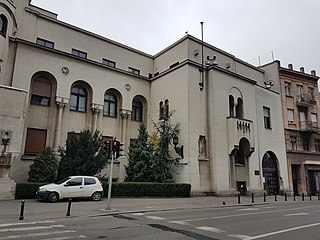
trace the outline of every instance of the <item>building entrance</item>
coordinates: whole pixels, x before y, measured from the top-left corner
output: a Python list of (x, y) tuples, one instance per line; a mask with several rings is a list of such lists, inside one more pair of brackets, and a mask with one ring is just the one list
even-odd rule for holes
[(264, 190), (266, 190), (267, 194), (270, 195), (279, 194), (279, 181), (277, 163), (275, 156), (272, 152), (268, 152), (264, 154), (264, 155), (262, 163), (264, 182)]

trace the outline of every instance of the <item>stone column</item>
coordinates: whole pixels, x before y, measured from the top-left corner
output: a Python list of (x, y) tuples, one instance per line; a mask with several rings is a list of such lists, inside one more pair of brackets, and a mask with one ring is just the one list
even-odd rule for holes
[(127, 110), (122, 110), (121, 113), (122, 121), (121, 136), (121, 141), (124, 142), (125, 142), (126, 136), (127, 120), (127, 116), (128, 118), (126, 111)]
[(69, 100), (64, 98), (58, 97), (56, 99), (56, 102), (58, 109), (57, 119), (55, 132), (54, 141), (54, 145), (53, 149), (56, 153), (58, 151), (61, 134), (61, 128), (62, 116), (63, 110), (67, 104)]
[(102, 107), (102, 106), (98, 104), (94, 104), (94, 102), (91, 106), (92, 114), (93, 112), (92, 127), (92, 131), (95, 131), (97, 129), (98, 123), (98, 115), (100, 114)]
[(121, 140), (124, 144), (124, 149), (123, 154), (124, 156), (120, 159), (119, 172), (119, 180), (121, 183), (124, 179), (125, 177), (125, 169), (124, 167), (127, 163), (127, 158), (125, 157), (127, 154), (129, 143), (130, 139), (129, 139), (131, 114), (131, 111), (122, 109), (121, 112), (122, 119), (121, 136)]

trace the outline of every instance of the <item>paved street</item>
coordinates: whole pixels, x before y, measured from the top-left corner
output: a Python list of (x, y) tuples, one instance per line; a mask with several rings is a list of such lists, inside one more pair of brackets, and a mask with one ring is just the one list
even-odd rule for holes
[[(77, 201), (72, 203), (71, 213), (70, 217), (65, 216), (66, 208), (69, 202), (61, 202), (53, 204), (30, 200), (26, 202), (26, 211), (23, 220), (16, 220), (20, 213), (16, 207), (21, 201), (0, 201), (0, 239), (24, 239), (28, 240), (35, 239), (60, 240), (65, 239), (146, 239), (197, 239), (201, 240), (212, 239), (267, 239), (319, 239), (320, 233), (320, 203), (317, 199), (301, 201), (301, 199), (285, 201), (280, 197), (276, 203), (271, 197), (265, 204), (261, 199), (256, 199), (255, 203), (251, 204), (251, 198), (243, 198), (241, 204), (237, 204), (237, 199), (229, 198), (201, 197), (203, 198), (166, 198), (162, 199), (150, 198), (132, 199), (124, 198), (112, 199), (113, 210), (105, 211), (105, 199), (99, 202), (85, 201)], [(11, 213), (14, 209), (15, 214)]]

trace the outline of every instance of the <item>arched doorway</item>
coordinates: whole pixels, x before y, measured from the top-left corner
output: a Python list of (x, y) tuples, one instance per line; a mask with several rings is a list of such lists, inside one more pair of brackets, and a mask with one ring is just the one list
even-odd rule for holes
[(234, 148), (230, 155), (230, 187), (237, 190), (241, 195), (247, 195), (247, 187), (250, 187), (249, 176), (249, 159), (252, 152), (252, 150), (250, 147), (250, 143), (248, 139), (244, 137), (240, 139), (238, 146)]
[(268, 151), (264, 154), (262, 162), (263, 176), (265, 181), (264, 184), (264, 188), (267, 192), (268, 196), (269, 195), (279, 194), (279, 181), (278, 172), (277, 161), (276, 157), (273, 153)]

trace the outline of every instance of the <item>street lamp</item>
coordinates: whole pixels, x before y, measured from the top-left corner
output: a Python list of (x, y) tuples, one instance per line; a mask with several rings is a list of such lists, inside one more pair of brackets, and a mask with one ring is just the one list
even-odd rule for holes
[(179, 147), (177, 147), (178, 143), (179, 143), (179, 139), (177, 135), (175, 134), (174, 133), (173, 139), (173, 143), (175, 147), (174, 146), (175, 151), (182, 159), (184, 158), (183, 149), (183, 145), (182, 145)]

